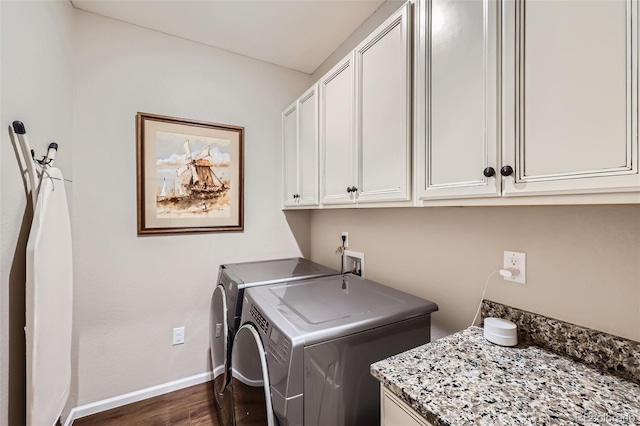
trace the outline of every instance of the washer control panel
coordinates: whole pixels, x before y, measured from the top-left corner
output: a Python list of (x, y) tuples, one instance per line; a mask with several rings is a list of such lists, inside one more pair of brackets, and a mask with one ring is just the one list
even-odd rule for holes
[(250, 311), (251, 316), (253, 317), (257, 326), (261, 328), (265, 335), (268, 333), (269, 323), (264, 317), (257, 309), (254, 305), (252, 305)]
[(273, 356), (280, 364), (284, 366), (289, 357), (290, 349), (290, 344), (289, 340), (282, 335), (275, 327), (272, 327), (270, 337), (269, 335), (268, 350)]

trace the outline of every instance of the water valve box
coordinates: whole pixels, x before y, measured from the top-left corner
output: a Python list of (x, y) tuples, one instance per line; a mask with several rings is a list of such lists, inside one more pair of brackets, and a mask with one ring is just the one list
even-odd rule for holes
[(347, 250), (344, 250), (344, 273), (350, 273), (354, 275), (360, 276), (364, 279), (364, 254)]

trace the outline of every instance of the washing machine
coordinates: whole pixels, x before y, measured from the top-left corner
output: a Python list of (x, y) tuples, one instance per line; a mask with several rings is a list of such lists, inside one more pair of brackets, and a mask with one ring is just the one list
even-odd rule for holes
[(344, 275), (252, 288), (244, 293), (242, 323), (235, 336), (232, 353), (232, 381), (235, 421), (238, 426), (256, 425), (307, 426), (375, 425), (380, 423), (379, 383), (370, 374), (370, 364), (430, 341), (430, 315), (439, 308), (432, 302), (353, 275)]
[(214, 393), (221, 425), (228, 426), (233, 424), (233, 409), (230, 385), (231, 380), (230, 369), (230, 362), (231, 346), (235, 333), (239, 326), (242, 309), (242, 299), (245, 289), (252, 287), (261, 286), (281, 282), (285, 282), (340, 274), (339, 272), (303, 258), (287, 258), (274, 260), (228, 264), (224, 264), (219, 267), (218, 279), (217, 284), (212, 296), (210, 315), (210, 348), (214, 380)]

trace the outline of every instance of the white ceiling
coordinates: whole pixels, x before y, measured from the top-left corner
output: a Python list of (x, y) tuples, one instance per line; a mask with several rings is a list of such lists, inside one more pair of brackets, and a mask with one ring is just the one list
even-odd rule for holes
[(310, 74), (317, 69), (385, 0), (71, 0), (75, 7), (101, 15), (205, 44)]

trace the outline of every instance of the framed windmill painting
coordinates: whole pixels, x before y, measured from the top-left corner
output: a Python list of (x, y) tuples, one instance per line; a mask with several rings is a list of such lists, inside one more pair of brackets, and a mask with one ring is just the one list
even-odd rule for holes
[(138, 234), (157, 234), (232, 231), (242, 231), (244, 219), (244, 131), (243, 127), (197, 121), (138, 112), (137, 117), (137, 179), (138, 201)]

